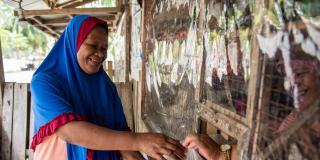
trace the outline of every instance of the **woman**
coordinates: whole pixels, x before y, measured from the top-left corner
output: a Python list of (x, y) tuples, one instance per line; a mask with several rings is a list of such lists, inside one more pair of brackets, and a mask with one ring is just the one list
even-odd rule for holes
[(135, 151), (141, 151), (154, 158), (161, 159), (165, 155), (178, 159), (184, 158), (184, 148), (176, 141), (160, 134), (146, 133), (134, 133), (130, 132), (126, 122), (121, 103), (115, 86), (103, 70), (102, 63), (106, 58), (107, 45), (108, 39), (107, 25), (104, 21), (88, 16), (82, 15), (80, 16), (75, 16), (70, 22), (49, 54), (33, 76), (31, 84), (31, 91), (33, 103), (35, 134), (32, 141), (31, 148), (35, 151), (34, 158), (42, 160), (56, 159), (81, 160), (88, 159), (98, 160), (102, 159), (115, 160), (119, 159), (119, 150), (123, 159), (142, 159), (141, 155)]

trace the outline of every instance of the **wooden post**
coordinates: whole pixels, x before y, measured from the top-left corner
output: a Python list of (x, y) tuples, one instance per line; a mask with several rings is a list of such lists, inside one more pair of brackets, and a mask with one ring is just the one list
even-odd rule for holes
[(142, 119), (144, 118), (145, 108), (145, 98), (142, 98), (142, 97), (146, 97), (146, 65), (148, 50), (148, 44), (149, 40), (148, 33), (149, 21), (151, 14), (150, 9), (151, 11), (151, 5), (153, 4), (154, 0), (143, 0), (142, 22), (142, 67), (141, 82), (141, 110), (137, 112), (139, 112), (141, 113), (141, 117), (136, 117), (140, 119)]
[(126, 27), (125, 34), (125, 45), (126, 43), (125, 50), (125, 82), (124, 84), (120, 83), (119, 85), (121, 89), (120, 88), (122, 103), (123, 101), (123, 107), (126, 117), (129, 127), (133, 130), (135, 130), (134, 120), (133, 107), (133, 87), (132, 83), (129, 79), (130, 69), (130, 62), (131, 42), (131, 11), (130, 7), (131, 7), (129, 3), (125, 3), (125, 29)]
[(107, 64), (108, 68), (107, 66), (107, 71), (108, 75), (113, 82), (114, 75), (113, 64), (113, 62), (112, 61), (108, 61)]
[(4, 85), (3, 104), (3, 108), (2, 125), (2, 129), (1, 133), (2, 137), (1, 144), (1, 159), (6, 160), (11, 160), (11, 154), (12, 130), (13, 112), (13, 108), (14, 98), (13, 100), (14, 92), (14, 83), (8, 83)]
[[(203, 48), (203, 53), (201, 66), (200, 73), (200, 79), (198, 87), (196, 87), (196, 89), (195, 100), (201, 103), (206, 97), (205, 92), (205, 76), (206, 56), (208, 53), (209, 52), (204, 49)], [(198, 35), (203, 35), (204, 25), (204, 19), (203, 19), (205, 16), (205, 0), (200, 0), (200, 15), (199, 26), (199, 30)], [(203, 36), (201, 36), (201, 41), (200, 43), (203, 47), (204, 40)], [(196, 127), (198, 126), (193, 126)]]
[(34, 153), (32, 149), (29, 149), (30, 144), (31, 146), (33, 136), (34, 134), (34, 115), (32, 109), (32, 102), (31, 97), (30, 84), (28, 87), (28, 106), (27, 104), (28, 117), (27, 115), (28, 121), (27, 132), (29, 133), (27, 139), (28, 137), (28, 142), (26, 148), (27, 146), (27, 155), (29, 160), (33, 160), (33, 155)]
[(126, 43), (125, 50), (126, 59), (125, 74), (125, 82), (128, 83), (129, 83), (130, 64), (130, 59), (131, 43), (131, 12), (130, 5), (127, 3), (125, 6), (125, 15), (126, 13), (125, 25), (126, 30), (125, 37), (125, 45)]
[(14, 100), (13, 115), (12, 136), (12, 145), (12, 149), (11, 156), (12, 160), (18, 160), (25, 159), (26, 157), (27, 139), (27, 132), (28, 134), (27, 125), (27, 120), (28, 108), (27, 110), (28, 102), (28, 84), (21, 84), (16, 83), (14, 86)]
[[(3, 91), (5, 79), (4, 75), (4, 71), (2, 51), (1, 40), (1, 36), (0, 39), (0, 122), (2, 122), (3, 101), (2, 102), (3, 98)], [(0, 123), (0, 131), (2, 130), (2, 123)], [(0, 142), (2, 137), (1, 131), (0, 134)], [(0, 144), (0, 152), (2, 151), (2, 147)]]

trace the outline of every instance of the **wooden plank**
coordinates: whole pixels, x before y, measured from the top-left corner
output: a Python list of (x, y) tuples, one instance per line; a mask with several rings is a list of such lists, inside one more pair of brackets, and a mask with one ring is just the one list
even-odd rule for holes
[[(2, 102), (3, 98), (2, 100), (3, 94), (3, 90), (5, 79), (4, 75), (3, 62), (2, 50), (1, 41), (1, 36), (0, 39), (0, 122), (2, 122), (2, 117), (3, 113), (2, 115), (3, 107), (3, 100)], [(0, 130), (1, 132), (2, 128), (2, 123), (0, 123)], [(1, 141), (2, 134), (1, 133), (0, 131), (0, 140)], [(0, 146), (0, 153), (1, 151), (1, 144)]]
[(259, 45), (254, 35), (252, 39), (253, 47), (251, 54), (251, 58), (250, 63), (251, 61), (250, 68), (250, 77), (248, 87), (248, 96), (247, 103), (246, 118), (248, 122), (248, 126), (251, 127), (255, 124), (252, 123), (255, 121), (256, 116), (254, 116), (257, 112), (253, 111), (257, 109), (259, 96), (259, 90), (264, 88), (263, 85), (261, 87), (260, 85), (262, 74), (261, 72), (262, 64), (260, 60), (261, 55), (260, 54), (259, 49)]
[(123, 107), (123, 108), (126, 118), (128, 125), (133, 131), (135, 127), (134, 124), (133, 109), (133, 105), (132, 94), (133, 96), (132, 89), (132, 83), (128, 82), (126, 83), (116, 83), (116, 85), (119, 95), (120, 96)]
[[(56, 9), (38, 10), (25, 10), (23, 11), (23, 15), (27, 18), (35, 16), (52, 15), (61, 15), (80, 14), (89, 14), (87, 15), (95, 14), (114, 15), (121, 11), (119, 8), (115, 7), (106, 7), (102, 8), (76, 8), (60, 9)], [(19, 16), (17, 11), (14, 12), (15, 16)]]
[[(203, 53), (201, 65), (200, 72), (200, 78), (199, 83), (197, 88), (196, 86), (195, 100), (201, 103), (204, 101), (205, 101), (206, 95), (205, 83), (205, 79), (206, 61), (206, 55), (210, 52), (203, 49)], [(202, 0), (200, 2), (200, 15), (204, 16), (203, 15), (205, 11), (205, 2), (206, 1)], [(202, 27), (203, 28), (199, 29), (201, 34), (203, 34), (204, 22), (200, 23), (199, 23), (201, 28), (202, 25)], [(200, 44), (203, 45), (204, 41), (203, 36), (202, 36)], [(203, 17), (201, 21), (205, 21), (203, 19)], [(197, 127), (196, 125), (195, 127)]]
[(125, 82), (129, 82), (130, 66), (130, 60), (131, 42), (131, 21), (132, 23), (131, 16), (131, 12), (130, 5), (127, 4), (125, 7), (125, 25), (126, 30), (125, 33), (125, 45), (126, 43), (125, 50), (125, 56), (126, 54), (125, 61), (126, 61), (125, 64)]
[(12, 140), (12, 152), (11, 154), (12, 160), (18, 160), (25, 159), (26, 155), (27, 141), (27, 131), (28, 133), (27, 126), (27, 114), (28, 96), (27, 98), (28, 90), (28, 84), (22, 84), (16, 83), (14, 86), (14, 98), (13, 119), (13, 124), (12, 137), (14, 137)]
[(12, 130), (13, 105), (14, 99), (13, 101), (14, 91), (14, 83), (7, 83), (4, 85), (3, 108), (2, 126), (2, 130), (1, 135), (2, 135), (1, 146), (1, 159), (6, 160), (10, 160), (11, 158)]
[(151, 15), (150, 9), (151, 7), (151, 1), (144, 0), (143, 2), (142, 21), (142, 61), (142, 66), (141, 81), (141, 103), (141, 107), (140, 111), (141, 113), (141, 117), (143, 120), (143, 115), (145, 112), (145, 105), (146, 101), (145, 98), (142, 98), (143, 97), (146, 97), (146, 64), (148, 51), (147, 53), (148, 32), (149, 24), (149, 19)]
[(32, 140), (34, 133), (34, 115), (32, 110), (32, 106), (31, 97), (30, 86), (28, 89), (28, 128), (29, 134), (28, 138), (29, 138), (27, 145), (27, 152), (28, 158), (29, 160), (33, 160), (33, 154), (34, 154), (32, 149), (29, 148), (32, 142)]
[[(58, 19), (43, 20), (42, 23), (42, 24), (47, 25), (67, 25), (69, 23), (70, 19), (71, 18), (60, 18)], [(110, 23), (110, 25), (113, 24), (112, 21), (115, 20), (115, 16), (114, 15), (110, 15), (108, 16), (94, 16), (96, 17), (107, 22), (109, 26)], [(35, 23), (35, 24), (32, 25), (39, 26), (39, 24), (37, 24)]]
[[(198, 113), (200, 117), (204, 119), (209, 122), (222, 131), (229, 134), (230, 135), (235, 138), (239, 138), (243, 136), (243, 134), (247, 131), (248, 127), (246, 124), (235, 118), (229, 114), (227, 114), (231, 112), (223, 112), (223, 110), (218, 110), (218, 109), (223, 108), (217, 104), (208, 102), (205, 105), (199, 104), (200, 105)], [(226, 111), (228, 111), (227, 109), (223, 109)]]
[(134, 80), (133, 81), (133, 104), (134, 118), (134, 122), (135, 126), (134, 131), (137, 132), (139, 131), (139, 119), (138, 115), (139, 111), (138, 108), (139, 104), (138, 99), (139, 98), (138, 95), (139, 90), (138, 83), (140, 83)]

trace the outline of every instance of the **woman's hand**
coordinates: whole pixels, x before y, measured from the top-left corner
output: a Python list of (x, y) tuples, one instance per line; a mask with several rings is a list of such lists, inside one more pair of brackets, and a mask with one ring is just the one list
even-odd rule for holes
[(120, 151), (120, 152), (122, 159), (123, 160), (144, 160), (144, 158), (139, 152), (135, 151)]
[(189, 149), (196, 149), (199, 153), (202, 156), (207, 160), (215, 160), (220, 158), (221, 157), (218, 144), (215, 143), (208, 135), (200, 134), (191, 134), (186, 137), (183, 143), (183, 146)]
[(158, 160), (161, 160), (165, 158), (162, 156), (166, 156), (174, 159), (181, 160), (185, 159), (185, 149), (179, 142), (179, 141), (173, 139), (162, 134), (154, 133), (138, 133), (136, 138), (138, 145), (139, 150), (145, 153), (149, 156)]

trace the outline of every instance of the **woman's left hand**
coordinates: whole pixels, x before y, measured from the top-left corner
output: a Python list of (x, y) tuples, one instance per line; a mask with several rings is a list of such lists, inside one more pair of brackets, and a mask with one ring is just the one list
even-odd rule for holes
[(143, 156), (139, 153), (141, 152), (133, 151), (120, 151), (120, 152), (122, 159), (123, 160), (144, 160)]
[(194, 149), (198, 151), (200, 155), (204, 157), (207, 160), (212, 160), (219, 159), (221, 156), (219, 151), (219, 147), (208, 135), (200, 134), (189, 134), (185, 139), (183, 143), (183, 146), (189, 149)]

